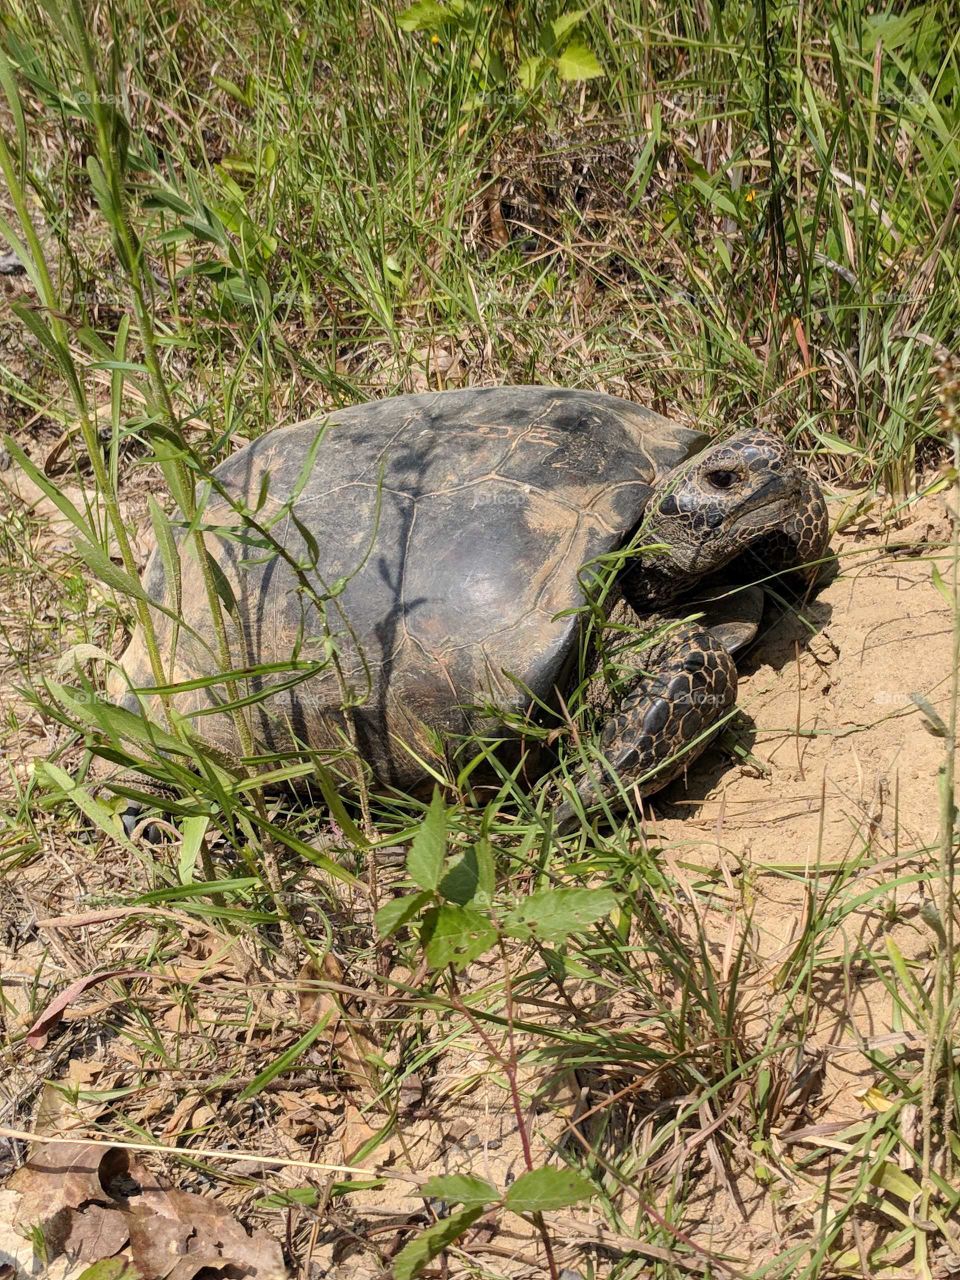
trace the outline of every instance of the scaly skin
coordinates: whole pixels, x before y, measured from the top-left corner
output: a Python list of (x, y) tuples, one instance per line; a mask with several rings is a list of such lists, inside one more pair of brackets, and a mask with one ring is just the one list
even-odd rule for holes
[[(733, 655), (706, 625), (677, 622), (663, 640), (644, 650), (621, 651), (619, 665), (635, 665), (638, 675), (634, 682), (620, 680), (620, 690), (600, 701), (600, 760), (579, 774), (573, 784), (584, 809), (604, 798), (616, 807), (626, 789), (644, 797), (660, 789), (680, 775), (713, 740), (737, 697), (737, 671)], [(795, 512), (747, 546), (761, 577), (798, 569), (812, 582), (828, 542), (828, 518), (820, 488), (803, 476), (798, 487)], [(610, 621), (620, 626), (636, 626), (639, 618), (630, 616), (630, 603), (642, 619), (644, 597), (663, 600), (684, 584), (681, 575), (666, 578), (655, 564), (651, 570), (641, 559), (637, 567), (624, 575), (624, 588), (630, 602), (621, 601), (610, 614)], [(576, 824), (576, 809), (568, 799), (557, 808), (555, 816), (561, 831)], [(698, 530), (708, 527), (709, 495), (705, 494), (702, 508), (691, 507)], [(668, 497), (660, 501), (672, 515), (678, 505)]]
[[(626, 680), (626, 692), (602, 694), (596, 703), (599, 714), (599, 759), (578, 776), (574, 785), (584, 808), (605, 797), (616, 805), (624, 788), (645, 797), (678, 777), (711, 741), (720, 722), (737, 699), (737, 674), (734, 656), (703, 624), (663, 621), (671, 628), (663, 639), (645, 649), (622, 652), (618, 659), (619, 667), (634, 666), (637, 673), (634, 681)], [(562, 831), (575, 823), (575, 808), (567, 801), (559, 807), (555, 815)], [(629, 607), (625, 603), (610, 617), (627, 622)]]

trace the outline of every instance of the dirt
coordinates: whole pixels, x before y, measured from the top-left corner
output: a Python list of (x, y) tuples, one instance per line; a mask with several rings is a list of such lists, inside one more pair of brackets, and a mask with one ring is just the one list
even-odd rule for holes
[[(950, 529), (943, 503), (930, 499), (920, 504), (907, 524), (882, 532), (869, 520), (860, 530), (834, 540), (840, 572), (801, 613), (787, 612), (763, 637), (742, 666), (738, 704), (753, 761), (733, 768), (718, 750), (710, 753), (689, 772), (686, 788), (673, 787), (660, 802), (657, 833), (679, 849), (694, 842), (698, 857), (749, 878), (756, 898), (753, 916), (760, 953), (773, 962), (794, 942), (804, 918), (801, 878), (858, 862), (865, 877), (890, 881), (931, 857), (939, 835), (938, 771), (944, 759), (944, 741), (922, 707), (923, 702), (945, 721), (949, 719), (953, 635), (951, 610), (932, 579), (934, 567), (950, 581)], [(882, 904), (891, 921), (916, 924), (923, 893), (911, 885), (892, 888)], [(916, 936), (921, 950), (933, 937), (922, 923)], [(852, 927), (862, 930), (868, 921), (859, 912)]]
[[(742, 664), (738, 719), (723, 748), (714, 748), (651, 806), (646, 835), (681, 882), (713, 877), (718, 888), (717, 948), (732, 917), (751, 931), (765, 999), (750, 1030), (759, 1036), (778, 1000), (778, 978), (806, 924), (809, 886), (824, 890), (832, 876), (845, 876), (845, 896), (872, 895), (820, 937), (824, 956), (792, 1088), (809, 1088), (809, 1121), (833, 1125), (870, 1115), (870, 1086), (878, 1082), (863, 1049), (896, 1041), (910, 1048), (912, 1029), (898, 1020), (888, 991), (869, 968), (849, 962), (855, 945), (880, 953), (890, 937), (922, 976), (933, 943), (918, 875), (935, 857), (943, 741), (915, 694), (945, 720), (949, 714), (952, 642), (951, 611), (932, 578), (932, 562), (950, 580), (949, 523), (942, 500), (926, 499), (899, 524), (875, 510), (834, 539), (840, 572), (799, 615), (790, 610), (770, 627)], [(523, 1169), (519, 1137), (504, 1082), (465, 1089), (464, 1082), (487, 1071), (481, 1051), (449, 1053), (431, 1087), (432, 1115), (413, 1114), (387, 1148), (425, 1173), (469, 1171), (503, 1186)], [(794, 1237), (812, 1211), (801, 1195), (774, 1205), (752, 1178), (733, 1185), (714, 1169), (688, 1206), (689, 1235), (701, 1248), (729, 1251), (744, 1268), (766, 1261)], [(276, 1102), (277, 1127), (258, 1132), (264, 1144), (284, 1154), (336, 1162), (351, 1156), (370, 1131), (357, 1105), (313, 1091), (317, 1120), (305, 1122), (304, 1099), (293, 1092)], [(352, 1200), (336, 1242), (327, 1227), (313, 1235), (312, 1258), (329, 1277), (364, 1276), (364, 1235), (423, 1207), (399, 1182)], [(55, 988), (61, 975), (83, 973), (106, 957), (55, 930), (41, 946), (32, 936), (4, 950), (0, 968), (12, 1023), (26, 1015), (25, 999), (32, 980)], [(25, 864), (17, 890), (38, 917), (78, 908), (75, 898), (90, 889), (89, 869), (69, 865), (45, 819), (38, 832), (53, 843), (52, 858)], [(518, 1218), (515, 1233), (490, 1239), (500, 1254), (481, 1255), (489, 1275), (535, 1275), (537, 1242)], [(191, 997), (193, 1016), (214, 1036), (223, 999), (245, 1000), (250, 977), (218, 975), (205, 1000), (201, 973)], [(552, 1141), (579, 1106), (574, 1088), (568, 1099), (530, 1119), (536, 1158), (548, 1158)], [(6, 749), (18, 773), (48, 728), (24, 714), (27, 749), (12, 734)], [(584, 1265), (576, 1240), (594, 1229), (585, 1218), (567, 1223), (561, 1261), (576, 1270)], [(0, 1123), (8, 1123), (31, 1089), (21, 1070), (0, 1099)], [(184, 1035), (177, 1009), (161, 991), (142, 998), (178, 1039)], [(256, 1141), (224, 1104), (225, 1123), (240, 1147)], [(56, 1077), (65, 1061), (45, 1051), (35, 1063), (43, 1075)], [(772, 1139), (775, 1153), (798, 1141), (795, 1121)], [(121, 891), (129, 873), (113, 870), (99, 892)], [(251, 1203), (250, 1189), (235, 1188), (227, 1197), (239, 1210)], [(303, 1176), (292, 1168), (269, 1185), (302, 1185)], [(280, 1001), (269, 1015), (281, 1030), (291, 1011)], [(729, 750), (734, 739), (750, 756), (738, 765)], [(183, 1060), (189, 1074), (211, 1071), (208, 1063)], [(103, 1049), (75, 1040), (75, 1055)], [(8, 881), (2, 910), (12, 902)], [(198, 943), (198, 966), (208, 962)]]
[[(764, 635), (741, 665), (737, 736), (752, 758), (739, 766), (720, 748), (709, 752), (690, 770), (686, 781), (655, 798), (649, 838), (663, 841), (664, 855), (681, 878), (712, 871), (726, 894), (713, 922), (719, 952), (733, 904), (749, 923), (765, 995), (752, 1028), (759, 1038), (777, 1012), (779, 980), (808, 921), (810, 887), (822, 901), (831, 882), (844, 881), (836, 901), (863, 901), (819, 937), (818, 980), (809, 992), (803, 1040), (791, 1088), (808, 1091), (808, 1116), (822, 1133), (874, 1117), (881, 1077), (864, 1050), (897, 1048), (918, 1058), (923, 1036), (873, 969), (851, 957), (857, 948), (884, 959), (888, 943), (897, 947), (922, 982), (930, 969), (934, 934), (921, 913), (931, 902), (922, 874), (935, 866), (940, 827), (938, 772), (944, 760), (944, 743), (934, 719), (917, 704), (919, 699), (944, 721), (949, 719), (953, 645), (953, 614), (933, 579), (934, 566), (951, 581), (950, 524), (943, 499), (925, 499), (900, 523), (869, 517), (833, 541), (840, 572), (799, 615), (788, 610)], [(759, 1265), (785, 1246), (793, 1229), (813, 1231), (820, 1193), (777, 1199), (757, 1195), (757, 1183), (748, 1177), (732, 1196), (718, 1179), (708, 1179), (702, 1195), (702, 1220), (694, 1235), (701, 1244)], [(774, 1153), (790, 1149), (794, 1132), (804, 1128), (794, 1120), (773, 1140)]]

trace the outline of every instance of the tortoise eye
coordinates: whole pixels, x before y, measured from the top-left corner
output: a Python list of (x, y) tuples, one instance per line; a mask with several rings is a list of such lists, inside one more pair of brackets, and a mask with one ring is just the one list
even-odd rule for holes
[(714, 470), (706, 473), (705, 478), (707, 483), (713, 488), (721, 491), (729, 489), (733, 484), (737, 477), (737, 473), (732, 470)]

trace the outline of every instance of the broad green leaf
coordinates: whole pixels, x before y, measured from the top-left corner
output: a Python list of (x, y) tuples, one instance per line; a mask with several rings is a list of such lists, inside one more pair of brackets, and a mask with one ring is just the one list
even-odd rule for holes
[(445, 857), (447, 827), (446, 810), (439, 792), (435, 787), (430, 806), (414, 838), (407, 859), (407, 870), (412, 880), (422, 888), (428, 890), (436, 890), (439, 885)]
[(462, 856), (443, 876), (437, 890), (445, 900), (465, 906), (471, 903), (476, 896), (479, 885), (479, 866), (476, 848), (472, 846), (466, 848)]
[(128, 1280), (131, 1274), (129, 1258), (119, 1257), (109, 1257), (96, 1262), (86, 1268), (77, 1276), (75, 1280)]
[(559, 77), (564, 81), (577, 82), (604, 76), (605, 72), (592, 50), (581, 40), (573, 39), (557, 60), (557, 69)]
[(182, 885), (192, 884), (197, 859), (210, 821), (209, 815), (193, 815), (184, 818), (181, 825), (182, 833), (181, 847), (178, 859), (178, 874)]
[(888, 1193), (893, 1195), (909, 1204), (913, 1204), (921, 1195), (921, 1189), (919, 1185), (896, 1165), (887, 1160), (882, 1162), (871, 1174), (870, 1183)]
[(431, 31), (450, 20), (451, 16), (450, 10), (433, 0), (418, 0), (398, 15), (397, 24), (403, 30), (412, 32), (419, 31)]
[(882, 41), (885, 50), (898, 50), (912, 38), (918, 21), (924, 12), (922, 7), (913, 10), (909, 9), (905, 13), (885, 12), (865, 16), (861, 38), (865, 55), (872, 55), (877, 43)]
[(554, 20), (552, 24), (554, 37), (558, 45), (582, 20), (586, 16), (587, 10), (579, 9), (564, 13)]
[(475, 847), (478, 871), (478, 882), (474, 900), (475, 904), (480, 907), (488, 907), (492, 905), (494, 895), (496, 887), (496, 876), (494, 859), (489, 840), (484, 835), (478, 841)]
[(91, 795), (67, 772), (48, 761), (42, 761), (37, 766), (36, 773), (42, 783), (57, 790), (75, 805), (88, 819), (111, 839), (118, 843), (138, 860), (152, 862), (124, 834), (120, 820), (108, 807)]
[(523, 60), (517, 68), (517, 77), (522, 88), (531, 93), (535, 88), (537, 83), (539, 70), (543, 62), (543, 57), (539, 55), (531, 55)]
[(78, 643), (67, 650), (61, 655), (56, 664), (56, 673), (59, 677), (68, 672), (81, 672), (85, 663), (94, 660), (103, 660), (107, 666), (117, 666), (117, 660), (105, 650), (96, 645), (84, 643)]
[(115, 739), (125, 739), (160, 750), (186, 755), (192, 754), (188, 746), (146, 718), (103, 699), (92, 697), (86, 691), (71, 689), (46, 679), (44, 683), (50, 695), (76, 719)]
[(825, 446), (827, 452), (840, 455), (862, 456), (861, 450), (832, 433), (813, 429), (819, 443)]
[(561, 889), (538, 890), (516, 906), (503, 920), (503, 931), (518, 938), (535, 938), (542, 941), (560, 941), (612, 912), (617, 907), (617, 900), (612, 891), (604, 889)]
[(486, 952), (497, 941), (497, 933), (490, 921), (476, 911), (455, 905), (446, 904), (429, 910), (424, 919), (423, 938), (427, 959), (431, 966), (438, 969), (450, 964), (456, 969), (461, 969)]
[(584, 1201), (594, 1194), (594, 1187), (586, 1178), (571, 1169), (544, 1168), (523, 1173), (508, 1189), (504, 1198), (504, 1206), (519, 1214), (540, 1212), (559, 1209)]
[(437, 1222), (405, 1246), (393, 1261), (392, 1274), (393, 1280), (415, 1280), (429, 1263), (460, 1237), (484, 1212), (483, 1204), (465, 1208)]
[(432, 900), (432, 894), (427, 891), (398, 897), (384, 904), (378, 911), (375, 918), (375, 923), (378, 934), (383, 938), (389, 937), (416, 916), (424, 906)]
[(255, 104), (252, 82), (248, 79), (243, 89), (232, 81), (219, 75), (212, 75), (212, 80), (214, 84), (229, 96), (247, 108), (252, 109)]
[(157, 207), (166, 208), (181, 215), (191, 215), (194, 211), (191, 205), (172, 191), (156, 188), (149, 188), (146, 192), (143, 202), (146, 207), (151, 208)]
[(727, 195), (716, 187), (709, 181), (694, 176), (693, 185), (701, 194), (707, 202), (733, 218), (738, 214), (737, 207)]
[(425, 1197), (431, 1197), (451, 1203), (459, 1203), (465, 1206), (486, 1205), (499, 1200), (501, 1195), (494, 1186), (482, 1178), (464, 1174), (432, 1176), (420, 1189), (419, 1194)]

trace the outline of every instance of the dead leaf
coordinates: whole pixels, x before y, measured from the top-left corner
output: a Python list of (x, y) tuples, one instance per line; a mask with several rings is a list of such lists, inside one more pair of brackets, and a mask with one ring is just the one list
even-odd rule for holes
[(70, 433), (64, 431), (47, 453), (43, 460), (42, 469), (47, 478), (53, 478), (72, 470), (72, 460), (68, 460), (66, 464), (62, 463), (63, 455), (72, 439)]
[[(358, 1153), (363, 1146), (374, 1138), (379, 1131), (372, 1127), (357, 1107), (347, 1102), (344, 1117), (344, 1125), (340, 1139), (344, 1163), (353, 1163), (359, 1160)], [(377, 1162), (383, 1162), (383, 1155), (378, 1151)]]
[(66, 1077), (58, 1082), (48, 1081), (43, 1084), (34, 1125), (35, 1133), (64, 1136), (72, 1129), (79, 1128), (96, 1120), (112, 1104), (99, 1097), (78, 1097), (79, 1091), (90, 1091), (94, 1084), (99, 1091), (105, 1092), (111, 1089), (121, 1077), (119, 1072), (104, 1073), (104, 1063), (95, 1061), (87, 1062), (73, 1058), (68, 1065)]
[(180, 1100), (162, 1131), (162, 1136), (165, 1142), (190, 1127), (190, 1120), (200, 1104), (200, 1097), (194, 1092), (188, 1092)]
[[(23, 471), (17, 469), (4, 476), (3, 484), (22, 504), (26, 511), (44, 522), (48, 538), (53, 540), (53, 545), (66, 548), (76, 532), (74, 524), (44, 492), (40, 486)], [(125, 504), (121, 503), (121, 514), (127, 529), (128, 541), (134, 553), (138, 569), (143, 569), (151, 544), (151, 531), (149, 525), (143, 524), (139, 526), (130, 518)], [(95, 489), (74, 484), (56, 484), (58, 491), (81, 513), (95, 512), (100, 504)], [(109, 546), (110, 558), (121, 559), (121, 554), (115, 536), (111, 531)], [(56, 478), (59, 456), (56, 444), (48, 457)]]
[(157, 1196), (145, 1195), (143, 1204), (129, 1214), (131, 1254), (141, 1275), (152, 1280), (190, 1280), (206, 1267), (222, 1271), (228, 1266), (255, 1280), (272, 1280), (287, 1276), (279, 1244), (263, 1231), (249, 1232), (214, 1199), (187, 1192), (172, 1190), (159, 1193), (163, 1200), (162, 1207)]
[[(75, 532), (74, 525), (46, 495), (39, 485), (23, 472), (18, 469), (10, 472), (4, 479), (4, 484), (20, 501), (28, 512), (45, 521), (52, 536), (65, 538)], [(75, 485), (59, 486), (64, 496), (81, 512), (91, 507), (96, 508), (96, 498), (94, 494)]]
[(280, 1112), (277, 1122), (279, 1127), (297, 1139), (303, 1139), (316, 1134), (318, 1130), (326, 1132), (331, 1128), (331, 1113), (340, 1101), (319, 1091), (296, 1092), (285, 1090), (278, 1090), (272, 1094), (272, 1100)]
[(70, 1228), (64, 1242), (64, 1251), (90, 1262), (112, 1257), (127, 1244), (129, 1236), (128, 1216), (122, 1210), (105, 1208), (99, 1205), (89, 1205), (81, 1212), (73, 1212), (70, 1217)]
[(196, 1131), (205, 1129), (213, 1122), (216, 1117), (215, 1110), (204, 1102), (195, 1110), (191, 1119), (191, 1127)]
[(400, 1088), (399, 1106), (402, 1112), (407, 1113), (421, 1106), (424, 1098), (425, 1088), (423, 1079), (419, 1073), (412, 1072), (404, 1078)]
[(80, 995), (93, 986), (115, 978), (136, 976), (147, 977), (152, 976), (137, 969), (126, 968), (109, 970), (101, 973), (88, 975), (78, 979), (70, 985), (48, 1005), (36, 1020), (27, 1033), (26, 1040), (30, 1047), (39, 1049), (44, 1046), (47, 1034), (58, 1024), (68, 1006)]
[(129, 1242), (129, 1255), (138, 1280), (191, 1280), (205, 1269), (260, 1280), (279, 1280), (287, 1276), (279, 1244), (263, 1231), (248, 1232), (215, 1198), (165, 1188), (124, 1149), (80, 1142), (42, 1145), (9, 1180), (7, 1193), (19, 1196), (14, 1224), (21, 1232), (40, 1227), (50, 1259), (69, 1253), (91, 1262), (115, 1257)]
[(330, 1018), (325, 1033), (339, 1058), (348, 1084), (376, 1095), (380, 1093), (380, 1081), (373, 1061), (378, 1052), (376, 1044), (350, 1013), (345, 996), (330, 989), (330, 984), (343, 985), (343, 969), (332, 954), (327, 953), (319, 963), (312, 959), (306, 962), (298, 975), (300, 1012), (305, 1021), (319, 1022), (325, 1017)]
[(171, 1004), (156, 1020), (165, 1030), (180, 1036), (184, 1036), (191, 1033), (197, 1023), (191, 1009), (182, 1004)]
[(73, 1210), (90, 1203), (110, 1204), (113, 1198), (107, 1188), (127, 1169), (126, 1152), (97, 1143), (79, 1142), (45, 1145), (30, 1156), (26, 1163), (12, 1174), (7, 1185), (22, 1196), (17, 1221), (27, 1225), (44, 1225), (65, 1209)]

